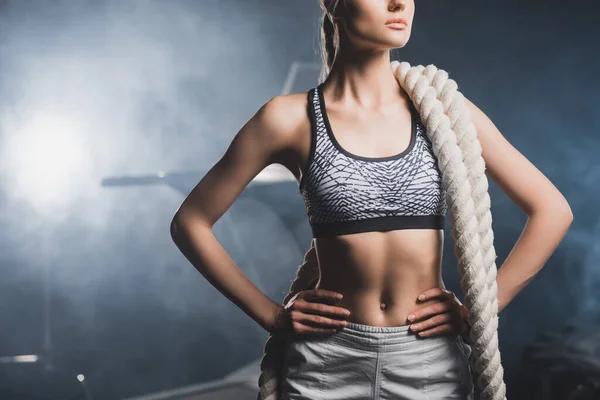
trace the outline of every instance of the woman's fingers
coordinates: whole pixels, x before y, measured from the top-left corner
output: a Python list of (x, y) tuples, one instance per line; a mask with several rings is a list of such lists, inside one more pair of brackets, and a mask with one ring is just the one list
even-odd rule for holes
[(408, 320), (412, 322), (419, 321), (421, 319), (430, 317), (438, 314), (445, 313), (453, 309), (453, 304), (447, 300), (442, 302), (438, 302), (431, 304), (413, 312), (408, 316)]
[(307, 290), (303, 292), (301, 297), (308, 300), (339, 300), (344, 297), (341, 293), (330, 290), (322, 289), (314, 289), (310, 290)]
[(307, 301), (303, 299), (300, 299), (295, 302), (294, 307), (295, 308), (311, 314), (324, 314), (333, 316), (346, 317), (350, 315), (350, 311), (342, 307), (333, 306), (321, 303), (316, 303)]
[(453, 325), (449, 323), (445, 323), (445, 324), (440, 325), (433, 327), (433, 328), (422, 331), (421, 331), (417, 334), (422, 337), (428, 337), (441, 335), (445, 335), (454, 334), (456, 333)]
[(455, 296), (454, 293), (444, 288), (435, 287), (430, 289), (429, 289), (419, 295), (418, 298), (421, 301), (429, 300), (435, 298), (439, 298), (443, 300), (451, 299)]
[(346, 324), (346, 321), (338, 319), (325, 317), (325, 316), (307, 313), (305, 313), (299, 310), (292, 310), (290, 313), (292, 321), (299, 322), (305, 324), (307, 323), (311, 325), (326, 326), (324, 327), (333, 328), (347, 325)]
[(314, 289), (301, 292), (293, 302), (290, 302), (288, 309), (294, 332), (301, 334), (309, 334), (332, 333), (336, 332), (339, 327), (347, 326), (344, 318), (350, 315), (350, 311), (342, 307), (333, 306), (325, 303), (333, 301), (339, 300), (343, 297), (341, 293), (329, 290), (321, 289)]
[(420, 322), (410, 325), (410, 329), (415, 332), (423, 332), (433, 328), (444, 324), (448, 324), (452, 325), (453, 319), (452, 314), (448, 313), (442, 313), (444, 314), (439, 314)]

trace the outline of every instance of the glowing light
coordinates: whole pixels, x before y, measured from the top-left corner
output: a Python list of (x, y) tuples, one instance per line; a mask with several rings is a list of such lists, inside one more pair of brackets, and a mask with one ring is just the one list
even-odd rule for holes
[(36, 355), (20, 355), (16, 356), (8, 356), (0, 357), (0, 363), (4, 364), (5, 363), (34, 363), (38, 361), (38, 356)]
[(79, 189), (77, 184), (90, 164), (90, 155), (86, 154), (82, 140), (85, 127), (80, 125), (77, 119), (63, 113), (57, 112), (53, 113), (41, 111), (28, 116), (15, 130), (11, 136), (4, 151), (11, 171), (10, 177), (13, 193), (27, 199), (35, 205), (44, 208), (48, 206), (65, 204), (75, 191)]

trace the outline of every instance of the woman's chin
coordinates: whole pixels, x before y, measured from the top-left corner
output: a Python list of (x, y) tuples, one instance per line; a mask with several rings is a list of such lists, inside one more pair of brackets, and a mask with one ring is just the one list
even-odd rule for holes
[(406, 39), (402, 40), (388, 41), (388, 42), (386, 47), (390, 49), (402, 48), (403, 47), (407, 44), (408, 40)]
[(407, 43), (410, 37), (410, 32), (408, 31), (402, 30), (394, 32), (386, 38), (385, 42), (387, 42), (389, 48), (397, 48), (404, 47)]

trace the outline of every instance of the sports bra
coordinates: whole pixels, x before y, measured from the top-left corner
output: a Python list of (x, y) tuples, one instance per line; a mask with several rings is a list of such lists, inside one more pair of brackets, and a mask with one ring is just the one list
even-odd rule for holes
[(332, 133), (320, 84), (308, 91), (308, 105), (311, 122), (311, 138), (310, 153), (299, 184), (299, 190), (303, 198), (313, 237), (321, 237), (372, 231), (386, 231), (400, 229), (443, 229), (447, 209), (440, 171), (429, 139), (426, 135), (418, 113), (411, 101), (410, 106), (412, 126), (410, 144), (403, 152), (392, 156), (374, 158), (352, 154), (343, 148)]

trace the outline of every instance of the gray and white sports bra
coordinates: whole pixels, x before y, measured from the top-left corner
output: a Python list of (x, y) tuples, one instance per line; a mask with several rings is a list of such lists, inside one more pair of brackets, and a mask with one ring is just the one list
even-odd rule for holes
[(311, 141), (310, 154), (299, 184), (299, 190), (303, 197), (313, 237), (331, 236), (372, 231), (386, 231), (400, 229), (443, 229), (447, 209), (440, 171), (430, 143), (417, 111), (411, 102), (412, 130), (410, 144), (403, 152), (392, 156), (375, 158), (355, 155), (343, 149), (332, 133), (320, 84), (308, 92), (309, 113), (311, 118)]

